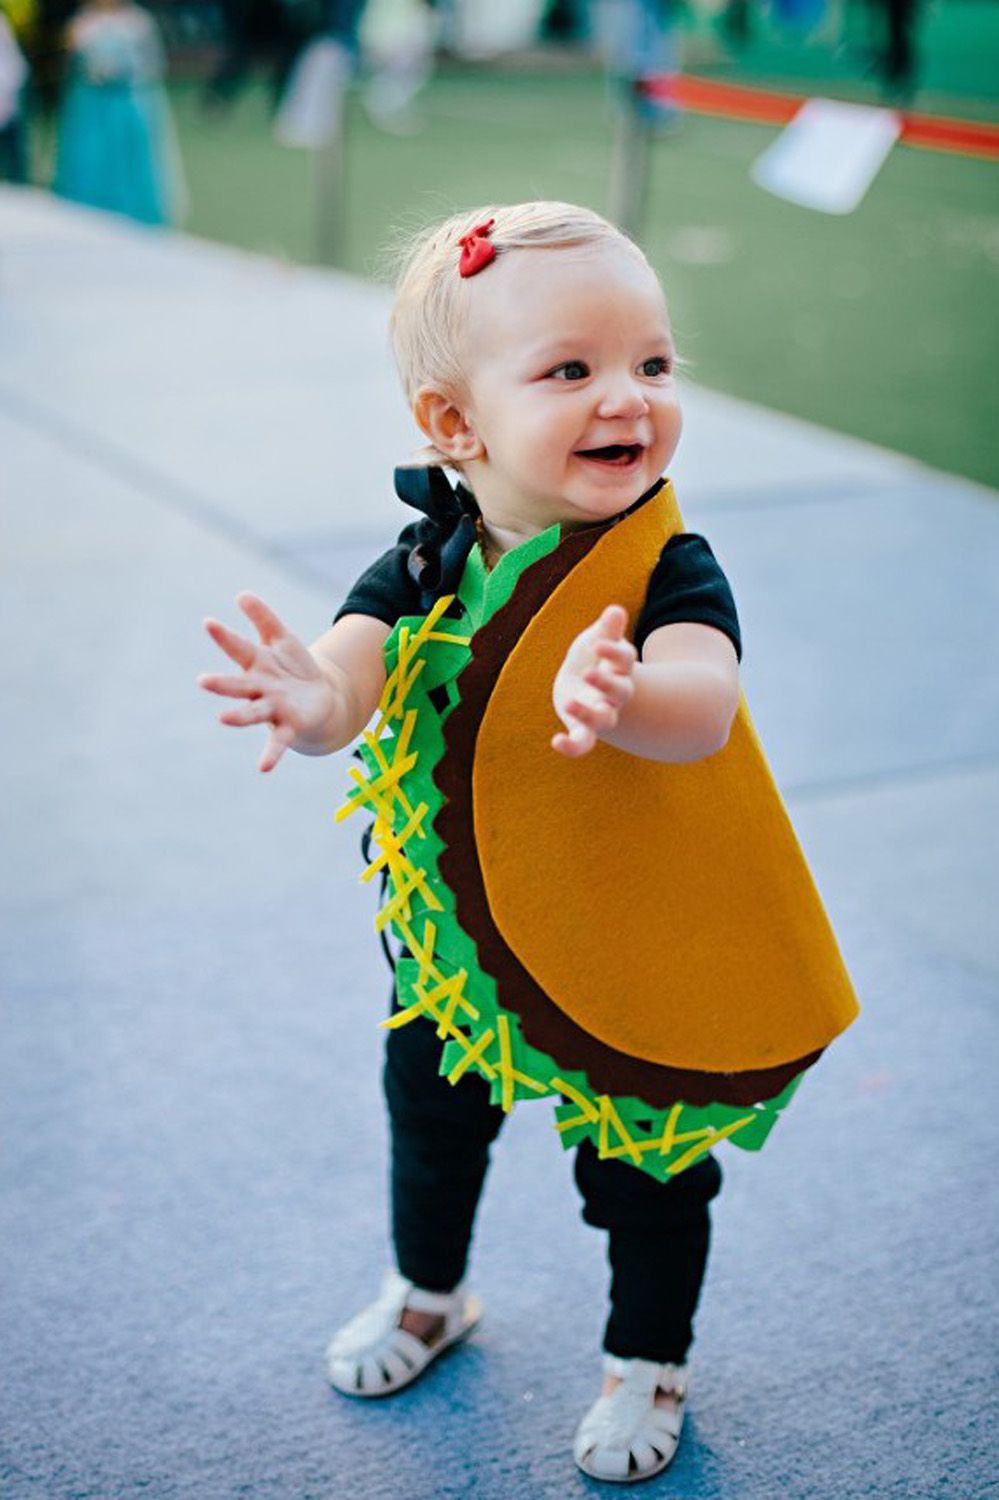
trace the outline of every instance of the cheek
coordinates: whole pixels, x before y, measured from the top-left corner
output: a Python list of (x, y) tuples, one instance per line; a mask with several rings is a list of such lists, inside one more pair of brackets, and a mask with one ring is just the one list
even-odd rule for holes
[(534, 415), (534, 427), (536, 431), (548, 434), (553, 444), (575, 440), (586, 427), (589, 415), (588, 408), (579, 402), (564, 397), (560, 399), (552, 399), (540, 405)]
[(516, 413), (511, 428), (522, 446), (529, 449), (553, 452), (570, 441), (577, 428), (564, 405), (560, 403), (530, 402), (522, 405)]
[(679, 439), (682, 428), (682, 414), (678, 405), (674, 402), (669, 402), (661, 408), (657, 423), (662, 442), (675, 448)]
[(573, 403), (565, 399), (545, 399), (534, 391), (520, 399), (507, 397), (494, 403), (490, 409), (484, 405), (484, 425), (492, 438), (486, 437), (486, 445), (494, 462), (500, 462), (519, 472), (536, 473), (539, 462), (548, 465), (568, 461), (568, 456), (576, 446), (585, 423), (585, 414), (581, 416)]

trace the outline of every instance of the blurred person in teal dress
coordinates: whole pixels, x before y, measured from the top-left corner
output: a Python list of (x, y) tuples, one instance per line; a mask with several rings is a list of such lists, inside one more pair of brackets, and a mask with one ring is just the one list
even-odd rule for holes
[(93, 207), (113, 211), (150, 225), (174, 223), (180, 217), (182, 182), (169, 108), (162, 85), (165, 65), (160, 35), (150, 14), (128, 0), (88, 0), (68, 26), (69, 78), (59, 118), (58, 147), (54, 191), (63, 197)]

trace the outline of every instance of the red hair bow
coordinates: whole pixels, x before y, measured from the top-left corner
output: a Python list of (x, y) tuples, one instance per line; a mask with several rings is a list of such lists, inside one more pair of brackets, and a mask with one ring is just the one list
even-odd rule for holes
[(469, 277), (478, 273), (495, 258), (496, 248), (487, 237), (495, 223), (495, 218), (473, 228), (470, 232), (459, 239), (461, 254), (459, 265), (459, 273), (461, 277)]

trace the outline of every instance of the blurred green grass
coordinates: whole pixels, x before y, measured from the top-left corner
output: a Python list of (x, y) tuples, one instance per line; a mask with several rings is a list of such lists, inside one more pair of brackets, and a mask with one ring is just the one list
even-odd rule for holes
[[(999, 166), (996, 162), (898, 147), (856, 213), (838, 218), (798, 209), (757, 189), (748, 178), (751, 164), (777, 132), (766, 127), (690, 115), (678, 137), (655, 143), (644, 247), (665, 281), (681, 351), (692, 378), (706, 385), (873, 441), (993, 485), (999, 484), (995, 405), (999, 263)], [(413, 136), (389, 136), (373, 127), (355, 98), (348, 110), (345, 267), (366, 277), (378, 275), (379, 250), (400, 230), (464, 206), (532, 197), (562, 197), (606, 211), (610, 131), (604, 83), (594, 70), (486, 70), (442, 69), (420, 101), (423, 129)], [(284, 148), (273, 139), (266, 92), (252, 87), (222, 119), (206, 119), (194, 85), (178, 85), (171, 90), (191, 193), (190, 232), (304, 263), (314, 254), (312, 163), (308, 153)]]

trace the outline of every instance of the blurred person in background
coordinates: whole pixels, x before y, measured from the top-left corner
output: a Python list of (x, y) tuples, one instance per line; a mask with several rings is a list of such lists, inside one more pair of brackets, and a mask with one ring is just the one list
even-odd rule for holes
[(540, 29), (542, 38), (556, 43), (573, 44), (584, 42), (588, 39), (590, 29), (589, 0), (547, 0), (542, 16)]
[(374, 124), (392, 133), (409, 134), (421, 127), (413, 106), (417, 96), (432, 77), (438, 22), (433, 6), (425, 0), (367, 0), (359, 26), (359, 38), (368, 77), (363, 96), (365, 107)]
[(640, 123), (657, 134), (670, 134), (679, 123), (679, 107), (665, 89), (651, 94), (640, 87), (644, 80), (654, 78), (662, 84), (675, 77), (681, 70), (681, 12), (678, 0), (600, 0), (594, 12), (598, 36), (610, 73), (628, 108), (632, 110)]
[(68, 25), (77, 7), (78, 0), (36, 0), (29, 30), (22, 43), (31, 67), (32, 100), (46, 117), (56, 113), (65, 80), (66, 65), (65, 36)]
[(326, 6), (303, 0), (219, 0), (218, 8), (223, 30), (222, 54), (206, 85), (204, 101), (207, 108), (220, 110), (231, 104), (246, 82), (256, 64), (263, 64), (267, 71), (274, 103), (283, 93), (292, 66), (303, 45), (319, 27), (319, 19)]
[(805, 37), (816, 30), (824, 20), (826, 15), (826, 0), (774, 0), (773, 9), (773, 16), (786, 31)]
[(395, 134), (412, 134), (423, 125), (413, 106), (417, 96), (432, 76), (440, 16), (428, 0), (331, 0), (325, 7), (324, 25), (301, 50), (290, 74), (277, 116), (277, 138), (290, 145), (312, 144), (340, 135), (345, 91), (360, 70), (363, 81), (362, 100), (371, 121), (380, 128)]
[(230, 104), (252, 75), (254, 68), (262, 65), (268, 76), (273, 105), (278, 106), (291, 82), (294, 66), (310, 43), (320, 40), (332, 41), (345, 49), (353, 67), (359, 50), (358, 31), (366, 0), (220, 0), (219, 11), (223, 26), (223, 48), (221, 57), (206, 85), (204, 101), (207, 108), (218, 111)]
[(162, 84), (166, 64), (158, 31), (149, 13), (129, 0), (88, 0), (70, 24), (65, 37), (70, 62), (68, 84), (59, 117), (57, 163), (53, 190), (62, 197), (96, 208), (113, 211), (153, 226), (176, 222), (181, 213), (182, 179), (169, 110)]
[(882, 0), (886, 33), (881, 65), (882, 78), (888, 97), (899, 104), (910, 99), (916, 88), (916, 55), (914, 37), (917, 23), (918, 0)]
[(0, 179), (23, 183), (27, 178), (27, 157), (23, 106), (24, 90), (28, 77), (28, 66), (20, 47), (15, 29), (12, 9), (4, 0), (0, 0)]

